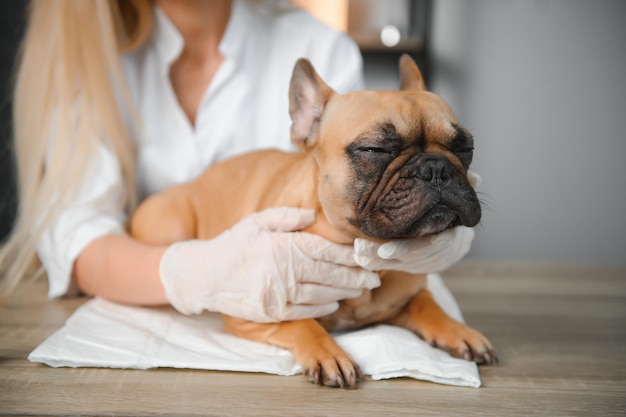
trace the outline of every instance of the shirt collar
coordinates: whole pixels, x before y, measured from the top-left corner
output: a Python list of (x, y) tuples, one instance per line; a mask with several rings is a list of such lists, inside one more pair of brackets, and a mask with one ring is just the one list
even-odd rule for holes
[[(245, 0), (234, 0), (232, 6), (231, 13), (226, 30), (218, 47), (221, 54), (234, 61), (239, 61), (246, 45), (245, 33), (254, 33), (258, 22), (254, 15), (255, 11), (251, 10), (250, 7)], [(155, 4), (155, 26), (153, 35), (156, 49), (162, 67), (165, 71), (169, 71), (169, 67), (181, 55), (184, 45), (184, 39), (176, 27), (159, 7)]]
[(239, 61), (243, 54), (245, 46), (250, 46), (246, 38), (246, 34), (250, 34), (259, 35), (258, 26), (258, 20), (254, 15), (255, 11), (250, 8), (254, 6), (249, 5), (247, 1), (243, 0), (234, 0), (232, 5), (230, 19), (219, 46), (219, 50), (222, 55), (235, 61)]
[(163, 11), (156, 5), (154, 6), (155, 16), (155, 25), (153, 35), (153, 40), (155, 47), (161, 66), (165, 71), (169, 71), (171, 64), (179, 57), (182, 52), (184, 44), (184, 39), (173, 23), (169, 19)]

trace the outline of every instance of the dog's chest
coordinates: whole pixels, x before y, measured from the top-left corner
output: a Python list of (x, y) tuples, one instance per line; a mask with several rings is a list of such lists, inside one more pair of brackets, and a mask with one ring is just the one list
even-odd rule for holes
[(414, 295), (418, 293), (424, 286), (423, 276), (404, 276), (400, 278), (393, 272), (391, 276), (387, 275), (383, 278), (381, 287), (371, 290), (364, 290), (360, 297), (352, 299), (342, 300), (338, 310), (331, 314), (318, 319), (325, 329), (329, 331), (350, 330), (377, 323), (384, 323), (397, 316), (405, 307)]

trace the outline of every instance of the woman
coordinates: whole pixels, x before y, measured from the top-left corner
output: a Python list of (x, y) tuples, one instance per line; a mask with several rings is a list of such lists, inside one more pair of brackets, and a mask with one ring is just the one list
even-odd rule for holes
[[(256, 214), (236, 225), (237, 233), (190, 246), (152, 247), (135, 240), (124, 231), (129, 212), (146, 196), (192, 178), (213, 162), (250, 150), (271, 147), (290, 149), (287, 91), (292, 66), (298, 57), (308, 57), (322, 76), (336, 91), (345, 92), (362, 87), (361, 61), (358, 49), (345, 35), (329, 29), (302, 11), (278, 2), (179, 0), (93, 0), (33, 0), (14, 96), (15, 136), (19, 178), (20, 202), (17, 225), (0, 258), (3, 269), (2, 293), (8, 294), (25, 275), (36, 253), (48, 276), (50, 298), (78, 291), (123, 303), (149, 305), (171, 303), (181, 312), (219, 311), (249, 319), (268, 321), (320, 316), (337, 308), (336, 300), (356, 296), (364, 288), (376, 287), (378, 276), (355, 266), (353, 249), (331, 244), (315, 236), (292, 232), (304, 228), (314, 220), (311, 212), (293, 209), (275, 210)], [(178, 277), (169, 271), (188, 263), (199, 264), (197, 276)], [(438, 245), (436, 253), (446, 253), (445, 264), (462, 252), (452, 244)], [(247, 284), (251, 278), (263, 281), (262, 294), (254, 293)], [(251, 275), (240, 259), (259, 261)], [(472, 238), (452, 239), (466, 248)], [(373, 259), (378, 266), (380, 258), (370, 255), (362, 265)], [(402, 259), (392, 261), (401, 268), (407, 263)], [(378, 248), (361, 244), (370, 252)]]

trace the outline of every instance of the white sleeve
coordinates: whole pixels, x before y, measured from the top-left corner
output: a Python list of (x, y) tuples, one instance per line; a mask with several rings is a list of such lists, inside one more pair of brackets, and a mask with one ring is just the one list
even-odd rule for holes
[(326, 65), (319, 69), (321, 77), (336, 91), (342, 94), (364, 89), (363, 62), (362, 57), (359, 49), (355, 42), (347, 35), (338, 31), (332, 41), (329, 49), (322, 52), (326, 55)]
[[(278, 39), (281, 43), (281, 50), (290, 51), (294, 57), (293, 64), (298, 57), (305, 57), (309, 59), (318, 73), (325, 82), (338, 93), (343, 94), (364, 89), (363, 60), (359, 47), (351, 37), (345, 33), (331, 28), (322, 23), (303, 10), (289, 15), (281, 21), (285, 26), (279, 33), (285, 35)], [(290, 79), (293, 63), (287, 68)]]
[(39, 258), (47, 273), (49, 285), (48, 296), (52, 298), (67, 294), (72, 286), (71, 277), (74, 262), (85, 247), (96, 238), (109, 234), (125, 234), (124, 227), (126, 216), (124, 208), (126, 192), (117, 158), (104, 144), (100, 144), (94, 156), (91, 172), (86, 173), (85, 186), (72, 203), (60, 213), (59, 217), (45, 230), (38, 243), (37, 251)]

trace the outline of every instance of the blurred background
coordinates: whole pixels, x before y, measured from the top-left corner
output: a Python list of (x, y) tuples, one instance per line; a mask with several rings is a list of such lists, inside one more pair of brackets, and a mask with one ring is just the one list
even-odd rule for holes
[[(463, 124), (473, 132), (476, 143), (474, 169), (482, 175), (481, 195), (485, 209), (469, 259), (479, 261), (539, 264), (562, 264), (626, 266), (626, 23), (626, 1), (618, 0), (300, 0), (295, 2), (308, 9), (330, 25), (345, 31), (357, 41), (363, 53), (367, 89), (397, 89), (397, 62), (401, 53), (410, 53), (420, 65), (430, 89), (447, 100)], [(9, 231), (15, 208), (12, 190), (10, 148), (10, 92), (12, 64), (23, 26), (24, 0), (3, 0), (0, 6), (0, 237)]]

